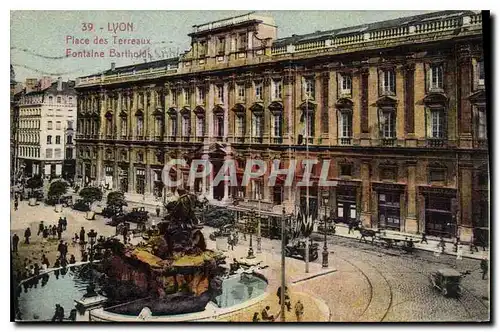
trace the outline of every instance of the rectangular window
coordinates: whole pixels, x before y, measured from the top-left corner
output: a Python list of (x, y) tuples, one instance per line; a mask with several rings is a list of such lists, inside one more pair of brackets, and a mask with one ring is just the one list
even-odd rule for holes
[(175, 105), (177, 105), (177, 92), (176, 90), (172, 90), (171, 93), (172, 104)]
[(236, 137), (244, 137), (244, 116), (242, 115), (237, 115), (236, 118)]
[(204, 126), (205, 120), (204, 122), (204, 117), (197, 117), (196, 120), (196, 136), (199, 137), (203, 137), (204, 135)]
[(189, 137), (190, 135), (190, 118), (188, 117), (184, 117), (184, 115), (181, 119), (182, 123), (182, 136), (185, 137)]
[(429, 89), (430, 91), (437, 90), (443, 90), (443, 66), (441, 65), (432, 65), (430, 68)]
[(199, 56), (201, 57), (205, 57), (207, 53), (207, 42), (204, 40), (199, 42)]
[(272, 99), (274, 100), (278, 100), (282, 99), (282, 81), (280, 80), (273, 80), (272, 83)]
[(237, 92), (238, 100), (240, 101), (244, 101), (245, 99), (245, 88), (244, 84), (238, 84), (237, 87)]
[(55, 144), (61, 144), (61, 138), (60, 140), (61, 136), (57, 135), (55, 140)]
[(66, 144), (71, 145), (69, 144), (73, 144), (73, 142), (72, 137), (74, 136), (69, 135), (67, 136), (67, 140)]
[(47, 150), (46, 148), (46, 152), (45, 155), (46, 153), (46, 158), (52, 158), (52, 149), (48, 148)]
[(477, 62), (478, 80), (478, 85), (483, 86), (484, 86), (485, 78), (484, 65), (484, 61), (479, 61)]
[(382, 121), (381, 126), (382, 134), (383, 138), (395, 138), (396, 135), (395, 130), (395, 118), (396, 116), (394, 111), (384, 111), (382, 114)]
[(262, 100), (263, 98), (263, 86), (262, 82), (257, 82), (253, 85), (255, 85), (255, 99), (258, 100)]
[(487, 137), (487, 132), (486, 115), (485, 108), (484, 106), (482, 107), (477, 107), (477, 119), (478, 119), (477, 124), (478, 132), (477, 130), (477, 135), (478, 139), (486, 139)]
[(247, 47), (247, 34), (245, 33), (240, 33), (239, 36), (238, 41), (239, 39), (239, 44), (238, 49), (241, 51), (245, 50)]
[(54, 152), (54, 157), (59, 159), (60, 157), (61, 159), (61, 149), (55, 149)]
[(305, 78), (303, 83), (304, 99), (314, 99), (315, 97), (315, 83), (314, 78)]
[(380, 78), (381, 78), (380, 83), (381, 95), (394, 95), (395, 93), (395, 74), (393, 70), (382, 70)]
[(203, 105), (205, 102), (205, 92), (204, 88), (200, 87), (198, 87), (197, 90), (198, 91), (197, 96), (198, 100), (198, 104)]
[(67, 129), (73, 129), (73, 121), (67, 121)]
[(280, 112), (279, 114), (277, 114), (273, 115), (273, 127), (272, 134), (273, 132), (273, 137), (281, 137), (282, 135), (282, 116)]
[(65, 158), (68, 159), (73, 159), (73, 149), (71, 148), (66, 148)]
[(53, 136), (49, 135), (47, 137), (47, 144), (52, 144), (52, 137)]
[(189, 105), (190, 103), (190, 97), (189, 90), (187, 89), (183, 89), (183, 95), (184, 103), (185, 105)]
[(445, 120), (444, 112), (441, 110), (432, 110), (431, 113), (431, 124), (432, 130), (431, 137), (434, 138), (443, 138), (445, 137), (444, 132), (444, 118)]
[(224, 136), (224, 116), (221, 114), (216, 114), (214, 115), (215, 119), (214, 124), (214, 128), (215, 136), (220, 138)]
[(173, 137), (177, 136), (177, 117), (171, 117), (170, 120), (170, 136), (174, 136)]
[(351, 138), (352, 136), (352, 112), (349, 111), (345, 111), (340, 113), (340, 137), (343, 138)]
[(224, 87), (223, 85), (219, 85), (218, 87), (217, 85), (217, 93), (218, 103), (224, 103)]
[(340, 74), (340, 94), (343, 95), (351, 95), (352, 84), (352, 80), (351, 75), (346, 74), (342, 74), (341, 76)]
[(218, 41), (217, 46), (217, 51), (219, 55), (221, 55), (225, 53), (225, 38), (223, 37), (219, 37), (217, 41)]
[(262, 134), (263, 125), (262, 127), (263, 117), (260, 115), (253, 114), (252, 118), (253, 122), (252, 126), (253, 134), (252, 136), (255, 137), (262, 137), (263, 133)]
[(341, 164), (340, 167), (340, 176), (352, 176), (352, 165), (350, 164)]
[(431, 182), (444, 182), (445, 180), (445, 170), (443, 169), (431, 169), (430, 172), (429, 177)]
[(53, 129), (53, 125), (52, 121), (48, 121), (47, 124), (47, 128), (48, 130), (52, 130)]

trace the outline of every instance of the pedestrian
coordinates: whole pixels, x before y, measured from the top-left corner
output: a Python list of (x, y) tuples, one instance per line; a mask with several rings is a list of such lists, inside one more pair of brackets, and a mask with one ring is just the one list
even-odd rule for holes
[(471, 254), (474, 253), (474, 249), (477, 251), (475, 252), (479, 252), (478, 248), (474, 240), (474, 238), (471, 238), (470, 245), (470, 252)]
[(82, 251), (82, 260), (80, 261), (84, 262), (87, 262), (88, 260), (88, 255), (86, 251)]
[(75, 264), (76, 262), (75, 256), (72, 254), (71, 254), (69, 262), (69, 264)]
[(352, 233), (351, 232), (351, 230), (354, 234), (353, 230), (354, 228), (354, 224), (351, 220), (351, 222), (349, 222), (348, 229), (348, 234)]
[(82, 225), (80, 232), (80, 243), (85, 243), (85, 230), (83, 226)]
[(18, 253), (18, 249), (19, 237), (18, 238), (17, 234), (14, 234), (12, 238), (12, 252), (14, 253)]
[(156, 214), (158, 218), (160, 215), (161, 209), (159, 205), (156, 207)]
[(460, 242), (460, 238), (458, 236), (455, 238), (454, 247), (454, 252), (457, 252), (458, 251), (458, 247)]
[(252, 317), (252, 322), (256, 322), (260, 321), (258, 312), (254, 312), (253, 319)]
[(68, 320), (71, 321), (76, 321), (77, 315), (77, 311), (76, 309), (72, 309), (70, 312), (69, 317), (68, 315)]
[(50, 264), (47, 257), (43, 254), (42, 257), (42, 265), (46, 265), (48, 268), (50, 265)]
[(18, 209), (18, 207), (19, 203), (17, 199), (15, 199), (14, 204), (14, 210), (17, 211)]
[(439, 242), (436, 246), (436, 248), (434, 252), (434, 256), (437, 257), (439, 257), (441, 253), (441, 250)]
[(60, 304), (56, 304), (55, 312), (53, 318), (52, 316), (52, 321), (62, 322), (64, 318), (64, 309)]
[(61, 266), (60, 261), (60, 260), (61, 259), (57, 258), (54, 265), (54, 268), (59, 268)]
[(66, 256), (68, 252), (68, 246), (67, 242), (64, 242), (62, 246), (62, 251), (61, 253), (62, 259), (66, 260)]
[(485, 280), (487, 275), (488, 269), (488, 262), (486, 257), (484, 257), (481, 259), (480, 266), (482, 273), (482, 279)]
[(228, 251), (231, 247), (232, 252), (234, 250), (234, 246), (232, 238), (232, 235), (230, 234), (229, 233), (227, 241), (228, 247)]
[(47, 242), (48, 237), (49, 235), (49, 231), (47, 226), (46, 225), (42, 233), (43, 237), (42, 243), (43, 241), (43, 243)]
[(43, 236), (43, 232), (45, 228), (44, 223), (44, 221), (42, 220), (39, 225), (38, 230), (37, 236), (39, 236), (41, 233)]
[(78, 242), (78, 240), (79, 238), (77, 233), (75, 233), (73, 238), (72, 240), (72, 244), (74, 248)]
[(462, 260), (463, 250), (462, 245), (459, 244), (457, 248), (457, 254), (456, 259), (458, 260)]
[(262, 319), (264, 321), (274, 321), (274, 315), (270, 315), (269, 310), (270, 310), (270, 306), (266, 306), (265, 309), (263, 309), (261, 313)]
[(53, 239), (55, 239), (57, 234), (57, 227), (58, 226), (54, 225), (52, 227), (51, 233), (53, 234), (51, 234)]
[(57, 231), (58, 240), (61, 240), (62, 236), (63, 229), (62, 228), (62, 224), (58, 224)]
[(67, 217), (65, 217), (64, 216), (62, 225), (63, 227), (63, 231), (66, 231), (67, 227)]
[(424, 232), (422, 232), (422, 236), (421, 241), (422, 245), (425, 241), (426, 244), (428, 244), (427, 237), (426, 238), (426, 233)]
[(61, 253), (63, 249), (63, 240), (60, 240), (60, 241), (57, 248), (58, 252)]
[(443, 237), (441, 235), (440, 240), (438, 245), (441, 247), (441, 253), (444, 253), (446, 245), (446, 244)]
[(304, 307), (300, 300), (299, 299), (295, 306), (295, 313), (297, 321), (297, 322), (301, 322), (302, 321), (302, 317), (304, 313)]
[(124, 225), (122, 231), (123, 240), (124, 244), (127, 244), (128, 230), (126, 225)]
[(24, 234), (25, 240), (25, 244), (29, 244), (29, 242), (30, 244), (29, 239), (31, 235), (31, 231), (29, 226), (28, 229), (27, 227)]

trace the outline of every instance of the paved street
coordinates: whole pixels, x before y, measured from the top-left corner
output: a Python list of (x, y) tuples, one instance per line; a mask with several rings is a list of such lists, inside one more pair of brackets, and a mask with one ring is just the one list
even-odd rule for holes
[[(481, 280), (479, 260), (467, 258), (457, 261), (454, 256), (448, 255), (434, 256), (432, 252), (418, 250), (414, 255), (402, 254), (398, 250), (375, 247), (370, 244), (362, 243), (355, 239), (338, 236), (328, 238), (330, 268), (337, 271), (298, 282), (288, 279), (292, 291), (312, 295), (324, 301), (330, 307), (330, 321), (473, 321), (489, 319), (489, 280)], [(55, 224), (60, 214), (68, 218), (68, 231), (63, 234), (63, 239), (70, 243), (71, 236), (83, 226), (88, 231), (92, 228), (102, 235), (114, 235), (115, 231), (114, 227), (106, 226), (103, 218), (97, 215), (94, 221), (85, 220), (83, 213), (66, 209), (61, 213), (55, 213), (53, 207), (41, 205), (34, 207), (27, 206), (27, 202), (21, 202), (19, 211), (11, 211), (11, 233), (16, 232), (22, 239), (22, 231), (29, 225), (33, 232), (32, 241), (35, 245), (42, 240), (36, 235), (38, 222), (42, 220), (49, 224)], [(453, 267), (461, 271), (472, 270), (471, 274), (463, 279), (464, 295), (459, 299), (446, 298), (430, 286), (428, 276), (431, 271), (443, 267)], [(262, 255), (273, 271), (278, 271), (280, 262), (280, 241), (276, 240), (262, 239)], [(294, 259), (287, 259), (287, 273), (296, 273), (304, 266), (301, 261)], [(240, 234), (240, 243), (236, 249), (238, 255), (244, 256), (248, 247), (248, 235), (246, 242)], [(209, 240), (207, 235), (215, 229), (205, 226), (204, 231), (209, 247), (216, 248), (216, 242)], [(320, 269), (322, 244), (319, 234), (316, 239), (320, 245), (319, 259), (310, 265)], [(218, 241), (219, 249), (228, 250), (223, 238)], [(74, 252), (79, 261), (78, 248), (69, 249)], [(253, 247), (256, 252), (257, 242), (254, 236)], [(20, 242), (20, 249), (26, 248)], [(48, 257), (53, 262), (55, 258)]]

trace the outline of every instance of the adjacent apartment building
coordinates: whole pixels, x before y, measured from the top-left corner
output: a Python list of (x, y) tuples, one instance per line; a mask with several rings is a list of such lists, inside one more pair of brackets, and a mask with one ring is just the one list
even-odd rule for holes
[[(266, 186), (268, 174), (246, 187), (212, 186), (213, 174), (197, 181), (191, 190), (228, 205), (251, 209), (260, 208), (270, 213), (281, 213), (283, 206), (290, 213), (299, 201), (307, 198), (340, 222), (361, 220), (364, 226), (447, 237), (459, 236), (468, 242), (473, 236), (486, 238), (489, 216), (489, 180), (484, 61), (481, 13), (469, 11), (445, 11), (278, 39), (274, 18), (250, 14), (194, 26), (190, 35), (191, 49), (179, 57), (117, 68), (113, 65), (107, 72), (78, 78), (77, 174), (87, 183), (104, 184), (111, 188), (125, 192), (130, 199), (138, 196), (146, 199), (166, 194), (160, 178), (164, 163), (173, 158), (184, 158), (189, 163), (194, 158), (207, 158), (215, 165), (215, 173), (225, 159), (235, 159), (239, 175), (244, 171), (246, 159), (267, 159), (269, 171), (273, 159), (279, 159), (284, 169), (291, 158), (300, 161), (304, 159), (331, 160), (327, 178), (337, 183), (336, 187), (285, 187), (279, 178), (274, 188)], [(188, 168), (173, 172), (187, 181)], [(326, 207), (321, 202), (326, 189), (329, 198)], [(304, 168), (299, 166), (295, 183), (299, 181)], [(313, 178), (319, 176), (320, 167), (314, 167)]]
[(73, 144), (73, 131), (76, 127), (77, 113), (77, 101), (74, 81), (63, 82), (61, 78), (52, 83), (50, 78), (46, 77), (40, 80), (34, 79), (28, 79), (25, 90), (19, 97), (17, 102), (18, 112), (17, 135), (17, 168), (21, 170), (24, 177), (30, 177), (36, 175), (41, 175), (46, 178), (62, 177), (68, 180), (74, 180), (74, 161), (76, 153)]

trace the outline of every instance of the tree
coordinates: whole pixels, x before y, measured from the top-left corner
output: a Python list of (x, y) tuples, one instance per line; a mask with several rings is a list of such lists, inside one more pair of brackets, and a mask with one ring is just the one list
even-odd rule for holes
[(56, 181), (51, 183), (49, 188), (48, 195), (49, 200), (56, 200), (60, 205), (60, 198), (67, 192), (68, 184), (64, 181)]
[[(205, 224), (208, 226), (218, 228), (222, 227), (222, 226), (234, 223), (234, 213), (226, 208), (219, 207), (210, 205), (208, 205), (205, 210), (204, 213)], [(200, 211), (199, 214), (203, 213), (203, 211)], [(199, 217), (200, 221), (202, 219)]]
[(96, 187), (84, 187), (79, 193), (79, 195), (89, 206), (96, 201), (100, 201), (102, 198), (102, 194), (103, 196), (101, 189)]
[(31, 191), (30, 195), (33, 196), (33, 191), (42, 187), (43, 187), (43, 180), (41, 176), (39, 175), (35, 175), (35, 176), (27, 180), (26, 187), (30, 189), (31, 189)]
[(127, 202), (125, 201), (125, 197), (123, 193), (122, 192), (114, 191), (115, 192), (110, 192), (107, 196), (107, 203), (106, 203), (108, 207), (116, 209), (121, 210), (123, 206), (127, 206)]

